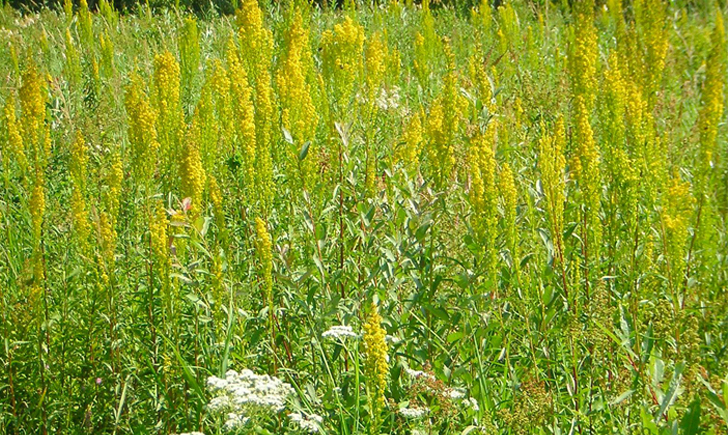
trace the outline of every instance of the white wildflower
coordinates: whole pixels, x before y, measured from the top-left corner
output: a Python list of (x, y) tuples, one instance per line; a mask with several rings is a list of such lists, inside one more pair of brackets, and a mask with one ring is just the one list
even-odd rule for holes
[(224, 424), (225, 430), (230, 431), (234, 431), (239, 429), (243, 427), (248, 423), (250, 419), (239, 414), (230, 412), (227, 416), (227, 419)]
[(410, 408), (401, 408), (399, 411), (400, 415), (408, 419), (418, 419), (423, 417), (429, 412), (429, 408), (424, 407), (420, 408)]
[(382, 110), (397, 109), (399, 106), (400, 97), (399, 94), (399, 87), (393, 87), (389, 92), (384, 87), (380, 89), (380, 92), (375, 101), (377, 106)]
[(450, 399), (457, 400), (463, 399), (465, 397), (465, 393), (463, 390), (455, 388), (451, 388), (453, 389), (449, 389), (447, 393)]
[(343, 325), (336, 325), (338, 326), (333, 326), (328, 330), (322, 333), (322, 337), (327, 338), (339, 339), (344, 340), (348, 338), (358, 338), (358, 336), (353, 330), (351, 326)]
[(194, 432), (188, 432), (177, 434), (178, 435), (205, 435), (204, 433), (196, 431), (192, 431)]
[(213, 393), (213, 397), (206, 407), (211, 413), (227, 415), (225, 426), (226, 430), (234, 430), (248, 423), (249, 419), (257, 414), (266, 413), (279, 413), (285, 408), (288, 397), (294, 392), (291, 386), (277, 378), (266, 375), (258, 375), (250, 370), (244, 370), (239, 373), (230, 369), (223, 378), (212, 376), (208, 378), (207, 383), (208, 389)]
[(300, 413), (292, 413), (288, 415), (292, 422), (296, 423), (301, 429), (309, 433), (315, 433), (319, 432), (321, 424), (323, 423), (323, 418), (319, 415), (315, 414), (311, 414), (307, 416)]

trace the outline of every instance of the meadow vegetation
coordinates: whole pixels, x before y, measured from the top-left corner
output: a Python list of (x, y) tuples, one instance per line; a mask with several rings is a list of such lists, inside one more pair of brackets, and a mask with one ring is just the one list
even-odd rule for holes
[(95, 8), (67, 2), (32, 13), (2, 6), (0, 17), (0, 434), (416, 434), (727, 434), (728, 428), (728, 133), (724, 103), (726, 76), (725, 2), (641, 0), (507, 1), (470, 6), (390, 1), (376, 4), (346, 0), (340, 8), (298, 0), (271, 3), (240, 0), (235, 14), (192, 14), (181, 6), (153, 8), (147, 3), (121, 13), (104, 0)]

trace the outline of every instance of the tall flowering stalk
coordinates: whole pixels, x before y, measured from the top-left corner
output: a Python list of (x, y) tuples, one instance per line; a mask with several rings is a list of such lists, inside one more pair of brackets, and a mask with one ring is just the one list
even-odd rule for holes
[(343, 22), (336, 24), (332, 30), (328, 30), (323, 33), (321, 38), (323, 49), (323, 71), (331, 87), (331, 96), (340, 103), (339, 111), (344, 114), (352, 100), (363, 69), (364, 28), (350, 16), (346, 16)]
[(0, 137), (5, 145), (3, 148), (3, 154), (6, 174), (9, 174), (10, 170), (11, 159), (15, 161), (22, 175), (28, 167), (28, 161), (22, 135), (22, 126), (16, 115), (16, 102), (12, 94), (6, 101), (3, 111), (2, 134)]
[(518, 194), (513, 172), (509, 164), (504, 163), (499, 174), (499, 191), (502, 202), (503, 212), (503, 218), (505, 234), (505, 244), (510, 254), (512, 274), (517, 277), (519, 276), (519, 267), (518, 236), (516, 223)]
[(160, 158), (162, 159), (162, 167), (167, 178), (175, 179), (176, 173), (176, 164), (180, 151), (180, 139), (183, 122), (183, 116), (180, 95), (180, 67), (172, 52), (166, 51), (154, 57), (153, 93), (152, 100), (156, 114), (156, 128), (158, 136)]
[(202, 163), (199, 147), (197, 140), (197, 127), (193, 120), (193, 125), (190, 129), (185, 139), (179, 164), (179, 171), (181, 179), (181, 188), (183, 197), (190, 198), (190, 215), (194, 218), (198, 217), (203, 211), (202, 199), (206, 180), (206, 173)]
[(427, 121), (427, 130), (431, 143), (428, 149), (434, 177), (437, 187), (443, 187), (450, 179), (456, 164), (456, 145), (459, 139), (459, 135), (462, 115), (467, 108), (467, 99), (460, 93), (459, 84), (459, 78), (456, 68), (454, 54), (447, 39), (444, 44), (447, 61), (447, 72), (444, 78), (442, 94), (433, 103)]
[(382, 423), (382, 413), (385, 407), (385, 394), (389, 370), (386, 339), (386, 332), (381, 324), (382, 320), (376, 304), (372, 304), (366, 318), (363, 328), (364, 355), (365, 357), (364, 370), (372, 423), (370, 427), (370, 434), (375, 435), (379, 434), (379, 429)]
[(563, 118), (559, 117), (552, 135), (544, 133), (539, 142), (539, 149), (538, 166), (541, 176), (541, 180), (545, 201), (545, 208), (558, 261), (561, 269), (563, 290), (568, 301), (569, 296), (567, 283), (563, 236), (564, 226), (564, 207), (566, 199), (565, 172), (566, 160), (564, 155), (565, 149), (565, 127)]
[(236, 16), (239, 27), (239, 36), (242, 54), (241, 59), (245, 65), (249, 79), (255, 90), (255, 123), (256, 139), (255, 160), (257, 169), (256, 176), (258, 183), (260, 195), (260, 207), (264, 215), (268, 215), (273, 199), (274, 190), (273, 183), (273, 141), (274, 97), (271, 82), (271, 62), (273, 51), (272, 32), (263, 24), (263, 14), (256, 0), (243, 0)]
[(90, 226), (87, 213), (85, 197), (88, 159), (85, 141), (81, 133), (77, 131), (75, 139), (71, 145), (71, 152), (70, 171), (73, 188), (71, 200), (71, 207), (73, 212), (74, 222), (74, 227), (80, 248), (85, 252), (88, 248), (88, 237), (90, 233)]
[(592, 266), (598, 267), (600, 258), (601, 234), (600, 210), (601, 204), (601, 177), (599, 165), (600, 158), (599, 151), (590, 122), (591, 115), (593, 111), (596, 93), (597, 37), (593, 21), (593, 0), (574, 3), (574, 17), (575, 21), (573, 41), (569, 53), (569, 70), (572, 83), (574, 130), (575, 152), (571, 165), (581, 193), (584, 206), (582, 217), (583, 244), (582, 249), (585, 265), (586, 289), (589, 293)]
[(262, 283), (263, 296), (268, 308), (269, 320), (269, 329), (271, 337), (271, 343), (273, 346), (275, 341), (274, 322), (275, 308), (273, 304), (273, 284), (272, 271), (273, 267), (272, 260), (272, 240), (266, 224), (261, 218), (256, 218), (256, 247), (259, 263), (259, 270), (261, 285)]
[[(285, 35), (286, 41), (284, 55), (278, 68), (276, 80), (281, 110), (281, 121), (283, 128), (289, 131), (295, 143), (289, 146), (286, 153), (286, 161), (290, 173), (297, 173), (300, 185), (305, 187), (310, 184), (310, 180), (316, 169), (316, 159), (309, 157), (301, 162), (298, 158), (298, 151), (303, 143), (313, 140), (318, 121), (318, 115), (313, 103), (311, 78), (313, 78), (312, 57), (309, 41), (308, 30), (304, 24), (301, 11), (297, 10)], [(309, 155), (315, 155), (315, 150), (309, 149)]]
[(497, 252), (496, 243), (497, 234), (498, 212), (497, 208), (498, 198), (496, 179), (496, 172), (495, 149), (497, 124), (493, 119), (489, 124), (484, 134), (478, 136), (471, 145), (469, 161), (470, 165), (471, 186), (469, 195), (472, 209), (472, 226), (483, 248), (483, 267), (486, 279), (494, 286), (496, 281)]
[(157, 165), (157, 155), (159, 147), (156, 125), (157, 116), (144, 90), (144, 85), (140, 76), (134, 72), (131, 79), (131, 83), (127, 88), (125, 94), (125, 103), (128, 119), (128, 134), (132, 149), (133, 168), (135, 176), (140, 179), (142, 184), (146, 184), (151, 180)]
[(234, 138), (235, 151), (242, 156), (244, 172), (243, 177), (245, 183), (251, 193), (258, 192), (257, 186), (256, 157), (256, 140), (255, 109), (251, 98), (252, 90), (249, 84), (247, 74), (238, 56), (234, 42), (230, 39), (227, 50), (227, 65), (231, 88), (230, 92), (232, 100), (232, 113), (236, 120)]
[(195, 17), (187, 16), (184, 21), (178, 32), (178, 44), (180, 53), (181, 73), (181, 84), (185, 94), (185, 99), (191, 93), (195, 77), (200, 64), (200, 55), (199, 34), (197, 24)]

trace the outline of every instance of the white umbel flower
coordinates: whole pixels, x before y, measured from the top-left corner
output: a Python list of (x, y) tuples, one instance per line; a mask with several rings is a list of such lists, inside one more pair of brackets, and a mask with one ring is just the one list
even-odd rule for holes
[(419, 419), (425, 416), (429, 412), (429, 408), (424, 407), (420, 408), (410, 408), (402, 408), (398, 411), (402, 417), (409, 419)]
[(300, 429), (309, 433), (318, 433), (323, 422), (323, 418), (319, 415), (315, 414), (311, 414), (307, 416), (300, 413), (292, 413), (288, 415), (292, 422), (296, 423), (300, 428)]
[(207, 385), (209, 390), (214, 396), (206, 407), (212, 414), (226, 415), (225, 429), (229, 431), (236, 430), (246, 425), (252, 417), (258, 414), (272, 414), (284, 411), (288, 397), (295, 392), (289, 384), (268, 375), (258, 375), (247, 369), (239, 373), (233, 370), (228, 371), (223, 379), (212, 375), (207, 380)]
[(354, 332), (351, 326), (343, 325), (338, 325), (330, 327), (330, 329), (321, 334), (323, 338), (328, 338), (344, 340), (348, 338), (358, 338), (358, 334)]

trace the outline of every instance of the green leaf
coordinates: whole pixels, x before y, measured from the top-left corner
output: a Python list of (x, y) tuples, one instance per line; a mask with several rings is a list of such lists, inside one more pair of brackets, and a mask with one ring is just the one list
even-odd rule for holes
[(700, 418), (701, 410), (700, 403), (699, 399), (692, 402), (692, 404), (688, 407), (687, 411), (683, 417), (680, 422), (680, 433), (684, 435), (695, 435), (700, 433)]
[(662, 399), (659, 410), (654, 419), (655, 423), (657, 423), (667, 410), (674, 402), (679, 394), (680, 390), (679, 388), (682, 377), (681, 375), (684, 368), (684, 363), (677, 364), (669, 385), (669, 389)]
[(307, 140), (303, 145), (298, 155), (298, 157), (299, 161), (303, 161), (306, 157), (308, 153), (311, 142)]

